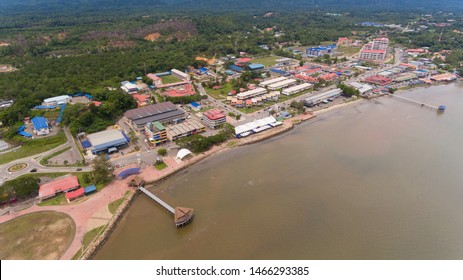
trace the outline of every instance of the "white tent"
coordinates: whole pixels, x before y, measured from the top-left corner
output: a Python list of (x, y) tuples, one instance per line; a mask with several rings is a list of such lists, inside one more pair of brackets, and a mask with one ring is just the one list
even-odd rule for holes
[(192, 152), (187, 149), (180, 149), (182, 150), (178, 150), (180, 151), (178, 152), (176, 157), (180, 159), (181, 160), (185, 157), (190, 154), (192, 154)]

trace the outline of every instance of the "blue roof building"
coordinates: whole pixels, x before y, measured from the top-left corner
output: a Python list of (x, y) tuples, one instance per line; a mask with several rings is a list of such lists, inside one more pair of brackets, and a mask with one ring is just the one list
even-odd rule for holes
[(236, 72), (243, 72), (244, 70), (244, 69), (238, 66), (234, 65), (230, 65), (228, 68)]
[(91, 150), (93, 154), (99, 154), (105, 152), (117, 151), (117, 149), (121, 148), (127, 145), (129, 141), (125, 135), (119, 130), (114, 129), (107, 130), (91, 134), (87, 136), (88, 141), (92, 144), (92, 150)]
[(35, 134), (40, 135), (48, 135), (49, 133), (49, 127), (47, 119), (45, 117), (37, 116), (33, 118), (32, 118), (31, 122), (32, 122), (34, 128), (33, 130)]
[(249, 69), (253, 71), (263, 69), (266, 67), (262, 64), (251, 64), (247, 66), (249, 67)]

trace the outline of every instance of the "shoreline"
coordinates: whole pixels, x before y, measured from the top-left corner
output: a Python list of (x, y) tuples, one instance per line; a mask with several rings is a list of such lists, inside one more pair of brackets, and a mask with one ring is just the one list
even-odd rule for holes
[[(236, 147), (258, 143), (283, 134), (292, 129), (298, 124), (324, 114), (328, 112), (338, 110), (349, 106), (366, 102), (365, 98), (359, 98), (314, 111), (284, 120), (282, 125), (266, 131), (240, 139), (231, 139), (218, 146), (214, 146), (209, 150), (184, 161), (176, 162), (170, 156), (167, 160), (172, 162), (166, 170), (154, 172), (156, 176), (148, 178), (154, 167), (150, 166), (144, 167), (139, 175), (146, 178), (146, 183), (151, 186), (157, 183), (159, 183), (205, 159), (220, 152), (227, 151)], [(92, 259), (104, 245), (114, 231), (126, 212), (137, 196), (138, 191), (131, 189), (131, 193), (124, 200), (114, 215), (111, 216), (105, 224), (105, 228), (87, 247), (79, 259)], [(82, 232), (80, 229), (80, 233), (75, 235), (71, 245), (59, 259), (70, 259), (80, 250), (83, 245), (80, 238), (89, 231)], [(42, 207), (35, 207), (33, 209), (17, 212), (7, 218), (3, 217), (4, 222), (31, 212), (47, 210)], [(124, 189), (127, 180), (120, 180), (114, 179), (103, 191), (109, 193), (112, 188), (116, 185), (124, 185)], [(52, 207), (54, 211), (62, 212), (68, 214), (69, 205)], [(78, 227), (83, 228), (88, 227), (88, 218), (81, 223), (72, 218)], [(422, 87), (415, 87), (410, 89), (398, 90), (396, 93), (412, 91)], [(107, 204), (100, 204), (101, 208), (107, 208)], [(91, 198), (88, 202), (93, 203), (96, 199)], [(80, 207), (85, 207), (87, 203), (83, 202)], [(371, 99), (380, 98), (380, 96)], [(120, 197), (116, 195), (112, 197)]]

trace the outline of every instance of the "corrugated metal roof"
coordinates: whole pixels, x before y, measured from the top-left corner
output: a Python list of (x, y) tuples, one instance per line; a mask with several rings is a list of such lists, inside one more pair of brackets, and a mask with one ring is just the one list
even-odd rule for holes
[(31, 120), (35, 129), (37, 130), (41, 129), (45, 129), (49, 127), (48, 124), (47, 119), (43, 117), (37, 116)]
[(125, 117), (134, 121), (135, 120), (143, 118), (168, 112), (178, 110), (178, 108), (171, 102), (162, 102), (164, 103), (160, 103), (147, 106), (130, 110), (126, 111), (124, 114)]

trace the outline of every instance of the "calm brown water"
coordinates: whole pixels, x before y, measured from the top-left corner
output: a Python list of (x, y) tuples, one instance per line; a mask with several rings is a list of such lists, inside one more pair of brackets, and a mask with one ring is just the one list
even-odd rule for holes
[(447, 104), (447, 111), (441, 115), (429, 110), (387, 98), (355, 105), (323, 114), (286, 134), (267, 141), (218, 154), (150, 189), (170, 204), (195, 208), (196, 217), (193, 223), (182, 229), (174, 228), (172, 216), (144, 196), (139, 196), (108, 241), (97, 255), (96, 259), (463, 259), (463, 98), (463, 83), (410, 91), (401, 95), (432, 104)]

